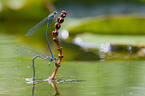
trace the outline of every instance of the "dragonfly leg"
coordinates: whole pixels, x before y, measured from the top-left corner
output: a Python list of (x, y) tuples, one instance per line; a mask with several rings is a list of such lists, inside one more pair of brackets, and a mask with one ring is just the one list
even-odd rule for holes
[(37, 55), (33, 57), (32, 60), (33, 73), (33, 82), (35, 79), (35, 69), (34, 60), (38, 57), (42, 58), (43, 59), (47, 60), (48, 59), (39, 55)]
[(38, 57), (40, 56), (38, 55), (37, 55), (33, 57), (32, 60), (33, 73), (33, 82), (35, 79), (35, 69), (34, 60)]

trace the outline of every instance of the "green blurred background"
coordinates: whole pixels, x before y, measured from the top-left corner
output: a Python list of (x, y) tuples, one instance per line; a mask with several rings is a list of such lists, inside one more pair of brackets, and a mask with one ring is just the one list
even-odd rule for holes
[[(57, 74), (56, 79), (57, 86), (61, 96), (132, 96), (144, 96), (145, 79), (144, 75), (145, 71), (145, 61), (144, 63), (145, 45), (145, 0), (0, 0), (0, 69), (0, 95), (5, 96), (33, 96), (34, 86), (28, 84), (27, 80), (32, 77), (32, 73), (31, 60), (32, 56), (27, 56), (27, 54), (22, 54), (23, 52), (18, 52), (17, 48), (16, 46), (24, 43), (32, 46), (41, 52), (49, 56), (50, 56), (45, 36), (46, 27), (46, 23), (34, 34), (30, 36), (24, 36), (25, 32), (51, 13), (57, 11), (58, 13), (56, 17), (57, 18), (63, 9), (68, 12), (68, 13), (59, 31), (59, 37), (60, 43), (63, 48), (63, 53), (64, 57), (60, 69)], [(52, 86), (42, 79), (48, 78), (53, 71), (53, 68), (48, 68), (47, 62), (45, 60), (37, 59), (36, 62), (36, 78), (42, 80), (35, 87), (35, 96), (47, 96), (49, 93), (54, 94), (54, 90)], [(57, 45), (52, 41), (53, 37), (51, 32), (54, 30), (55, 19), (52, 19), (50, 23), (48, 36), (52, 50), (56, 58), (58, 56)]]
[[(68, 12), (67, 17), (60, 30), (60, 33), (65, 34), (65, 32), (69, 32), (69, 36), (64, 39), (60, 37), (64, 50), (65, 60), (100, 60), (102, 57), (98, 54), (106, 54), (114, 58), (109, 52), (116, 54), (116, 51), (121, 50), (126, 54), (131, 53), (135, 53), (134, 55), (141, 57), (144, 56), (144, 38), (145, 30), (144, 26), (145, 24), (144, 13), (145, 13), (144, 9), (145, 1), (143, 0), (82, 0), (60, 0), (62, 1), (54, 0), (0, 0), (0, 33), (4, 34), (16, 36), (20, 44), (21, 43), (26, 43), (35, 47), (41, 50), (46, 52), (46, 41), (44, 37), (46, 28), (46, 24), (35, 34), (31, 36), (27, 37), (24, 36), (26, 30), (27, 30), (36, 24), (44, 18), (54, 11), (58, 11), (57, 18), (63, 9)], [(49, 39), (53, 50), (55, 55), (56, 50), (56, 46), (53, 44), (51, 32), (54, 28), (54, 21), (52, 20), (49, 27)], [(105, 50), (103, 52), (99, 50)], [(138, 51), (139, 55), (136, 55)], [(121, 54), (117, 54), (120, 55), (125, 55)]]

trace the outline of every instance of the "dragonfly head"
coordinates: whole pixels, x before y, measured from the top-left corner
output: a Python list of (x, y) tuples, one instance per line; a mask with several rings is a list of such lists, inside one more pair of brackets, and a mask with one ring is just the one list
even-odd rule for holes
[(55, 13), (56, 15), (57, 13), (55, 10), (54, 12), (48, 15), (48, 19), (53, 18), (55, 17)]
[(55, 14), (53, 15), (57, 14), (57, 11), (52, 12)]

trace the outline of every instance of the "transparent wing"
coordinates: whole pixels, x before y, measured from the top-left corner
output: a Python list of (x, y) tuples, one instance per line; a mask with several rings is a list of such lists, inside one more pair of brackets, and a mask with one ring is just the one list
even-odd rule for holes
[(45, 18), (33, 27), (25, 32), (25, 36), (28, 36), (33, 34), (45, 23), (48, 19), (48, 17)]
[(20, 45), (15, 46), (17, 47), (17, 51), (21, 52), (20, 53), (32, 56), (36, 56), (37, 55), (41, 56), (41, 58), (48, 60), (52, 61), (51, 60), (53, 59), (49, 56), (45, 56), (47, 55), (43, 54), (31, 46), (24, 43)]

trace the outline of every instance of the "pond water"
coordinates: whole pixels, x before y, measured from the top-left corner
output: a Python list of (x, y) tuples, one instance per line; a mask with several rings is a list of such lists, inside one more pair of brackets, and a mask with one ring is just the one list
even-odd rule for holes
[(14, 36), (2, 35), (1, 34), (0, 43), (1, 43), (0, 48), (0, 55), (1, 53), (0, 60), (0, 95), (3, 96), (54, 96), (54, 94), (57, 96), (112, 96), (144, 96), (145, 94), (145, 74), (144, 76), (145, 70), (145, 61), (143, 60), (118, 60), (96, 61), (63, 61), (59, 70), (56, 77), (56, 81), (51, 83), (46, 80), (49, 77), (53, 70), (54, 65), (48, 66), (48, 62), (41, 59), (37, 59), (36, 62), (36, 77), (37, 81), (35, 85), (29, 83), (28, 79), (32, 78), (32, 75), (31, 58), (20, 58), (20, 56), (16, 54), (15, 47), (16, 43), (17, 45), (17, 40)]
[[(60, 68), (57, 75), (55, 84), (60, 94), (60, 96), (132, 96), (130, 95), (137, 96), (141, 96), (145, 95), (144, 88), (145, 90), (145, 75), (144, 77), (145, 69), (145, 62), (143, 61), (114, 61), (92, 62), (80, 62), (70, 61), (66, 62), (65, 60)], [(37, 71), (36, 72), (36, 77), (40, 80), (36, 83), (35, 87), (31, 84), (27, 83), (27, 79), (32, 77), (32, 73), (31, 60), (8, 59), (4, 59), (0, 61), (1, 67), (0, 74), (1, 72), (0, 85), (1, 85), (0, 92), (1, 96), (41, 96), (39, 95), (46, 96), (52, 96), (56, 93), (52, 85), (47, 81), (41, 80), (43, 79), (47, 79), (49, 76), (49, 68), (39, 61), (40, 64), (36, 66)]]

